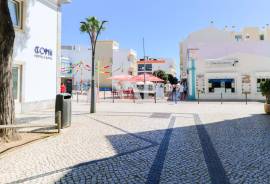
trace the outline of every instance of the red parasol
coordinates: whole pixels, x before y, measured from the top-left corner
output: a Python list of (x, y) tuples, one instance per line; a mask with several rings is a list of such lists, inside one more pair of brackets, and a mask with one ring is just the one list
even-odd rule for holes
[[(165, 81), (159, 78), (154, 76), (155, 75), (149, 74), (145, 74), (145, 81), (158, 82), (163, 82)], [(133, 82), (137, 82), (144, 81), (144, 74), (140, 74), (142, 75), (138, 75), (133, 77), (128, 81)]]
[(113, 80), (124, 81), (128, 81), (133, 77), (130, 75), (117, 75), (107, 78), (109, 80)]

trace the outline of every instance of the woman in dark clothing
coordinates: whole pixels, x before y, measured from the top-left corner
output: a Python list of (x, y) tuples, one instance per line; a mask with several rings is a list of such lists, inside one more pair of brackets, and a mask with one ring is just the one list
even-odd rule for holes
[(176, 101), (175, 102), (176, 105), (177, 102), (177, 98), (176, 89), (176, 85), (173, 85), (172, 92), (172, 100)]

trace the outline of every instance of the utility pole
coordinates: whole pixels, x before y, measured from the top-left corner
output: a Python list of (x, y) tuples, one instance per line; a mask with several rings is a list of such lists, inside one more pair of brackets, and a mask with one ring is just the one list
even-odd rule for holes
[(80, 74), (81, 72), (80, 80), (81, 78), (80, 83), (80, 87), (81, 93), (82, 95), (83, 85), (83, 80), (82, 82), (83, 74), (83, 61), (81, 61), (80, 66), (80, 71), (81, 69)]
[(146, 81), (145, 77), (146, 79), (145, 71), (146, 73), (146, 59), (145, 50), (145, 46), (144, 37), (143, 39), (143, 46), (144, 60), (144, 89), (145, 87)]

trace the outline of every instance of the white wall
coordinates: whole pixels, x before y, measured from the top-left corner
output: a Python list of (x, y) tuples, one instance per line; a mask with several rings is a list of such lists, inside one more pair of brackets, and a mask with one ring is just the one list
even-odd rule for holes
[[(51, 100), (55, 99), (56, 91), (56, 69), (57, 36), (57, 8), (55, 4), (50, 4), (48, 7), (48, 2), (52, 1), (39, 0), (30, 0), (25, 2), (25, 12), (24, 27), (22, 31), (17, 31), (16, 35), (14, 53), (13, 59), (15, 64), (22, 64), (22, 69), (23, 73), (22, 78), (22, 101), (23, 103), (39, 101), (46, 100)], [(53, 54), (52, 56), (52, 60), (48, 60), (34, 57), (34, 53), (35, 54), (34, 50), (36, 46), (47, 48), (52, 50)]]
[(136, 64), (134, 60), (129, 60), (129, 56), (130, 52), (133, 52), (136, 59), (136, 54), (135, 52), (128, 49), (116, 49), (118, 50), (114, 50), (113, 55), (113, 61), (112, 72), (113, 70), (112, 76), (117, 75), (128, 75), (129, 73), (129, 71), (134, 64)]
[(201, 94), (201, 98), (210, 99), (219, 99), (221, 94), (208, 93), (208, 79), (215, 79), (230, 78), (235, 79), (236, 92), (231, 94), (224, 94), (224, 99), (228, 98), (229, 99), (242, 99), (245, 97), (242, 91), (242, 75), (249, 75), (251, 78), (251, 94), (247, 95), (249, 99), (260, 100), (264, 99), (260, 92), (257, 92), (257, 78), (265, 77), (270, 79), (270, 57), (263, 56), (246, 53), (237, 53), (226, 56), (224, 59), (229, 58), (236, 58), (239, 62), (233, 66), (229, 64), (222, 65), (218, 64), (213, 65), (209, 64), (209, 60), (196, 60), (196, 66), (197, 70), (196, 71), (197, 75), (202, 74), (204, 75), (205, 83), (205, 87), (206, 89), (205, 94)]

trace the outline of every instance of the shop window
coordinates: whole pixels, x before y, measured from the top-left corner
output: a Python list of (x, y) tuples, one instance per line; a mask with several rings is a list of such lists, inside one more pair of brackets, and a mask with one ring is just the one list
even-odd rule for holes
[[(145, 71), (148, 72), (152, 72), (152, 64), (146, 64), (145, 67)], [(144, 64), (139, 64), (138, 67), (138, 71), (140, 72), (144, 72)]]
[(257, 92), (261, 92), (260, 87), (260, 85), (261, 83), (266, 81), (266, 79), (270, 79), (270, 77), (268, 78), (257, 78)]
[(22, 14), (23, 10), (23, 2), (20, 0), (9, 0), (8, 3), (10, 14), (14, 27), (17, 28), (21, 29), (22, 28), (23, 12)]
[(208, 82), (209, 90), (208, 88), (209, 92), (210, 93), (235, 93), (235, 80), (233, 79), (209, 79)]

